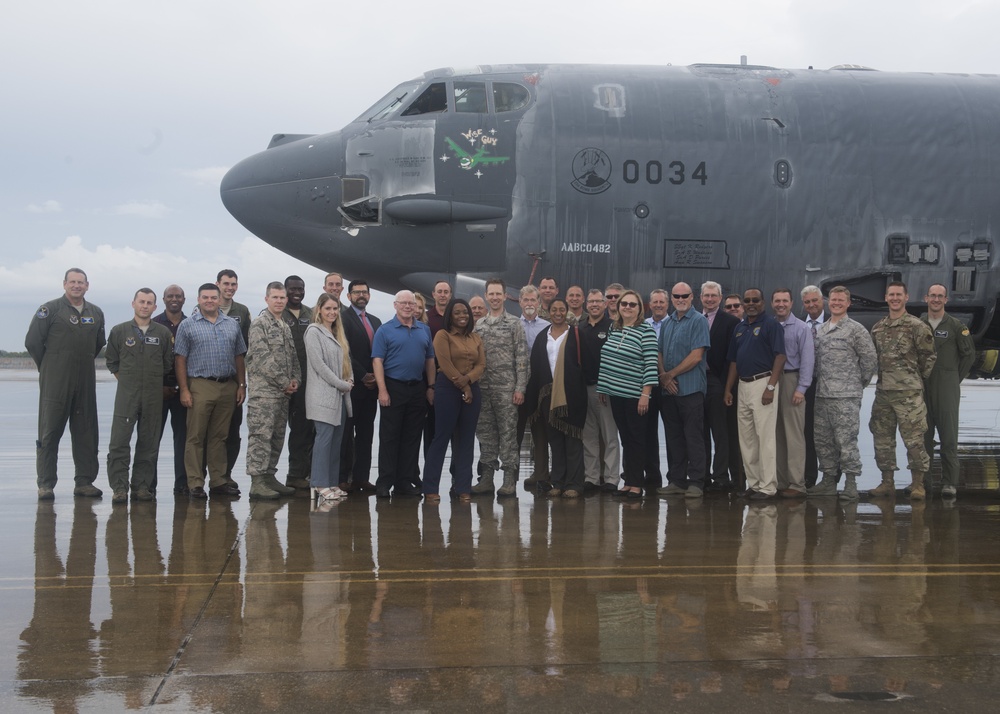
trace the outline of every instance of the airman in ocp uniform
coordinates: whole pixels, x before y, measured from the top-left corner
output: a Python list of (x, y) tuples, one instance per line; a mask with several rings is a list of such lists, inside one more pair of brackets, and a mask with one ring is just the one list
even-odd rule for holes
[(52, 500), (57, 479), (58, 444), (69, 421), (75, 468), (75, 496), (101, 497), (102, 491), (93, 485), (99, 469), (98, 454), (98, 427), (95, 359), (106, 343), (104, 315), (101, 309), (83, 299), (90, 285), (84, 270), (72, 267), (64, 275), (64, 296), (43, 305), (37, 310), (29, 326), (25, 341), (26, 348), (39, 370), (39, 390), (38, 439), (36, 443), (36, 461), (38, 496), (40, 500)]
[(476, 432), (480, 445), (481, 472), (479, 481), (472, 489), (473, 493), (482, 494), (493, 493), (495, 472), (502, 466), (504, 473), (503, 483), (497, 494), (501, 496), (515, 496), (519, 472), (519, 458), (516, 435), (519, 405), (523, 404), (528, 375), (528, 349), (524, 331), (519, 319), (505, 311), (506, 289), (502, 280), (492, 279), (486, 283), (486, 298), (490, 314), (476, 321), (475, 330), (482, 340), (486, 359), (486, 369), (480, 383), (482, 406)]
[(934, 284), (929, 288), (925, 298), (929, 311), (919, 318), (932, 329), (937, 358), (932, 371), (926, 382), (924, 395), (927, 408), (927, 430), (924, 444), (929, 456), (933, 453), (935, 428), (940, 441), (942, 484), (941, 495), (947, 498), (954, 498), (957, 494), (959, 469), (957, 448), (958, 444), (958, 421), (961, 392), (961, 383), (968, 375), (975, 358), (975, 346), (968, 328), (954, 317), (946, 313), (944, 308), (948, 300), (948, 290), (943, 284)]
[(135, 318), (113, 327), (110, 333), (106, 353), (107, 368), (118, 380), (107, 463), (108, 477), (113, 493), (112, 503), (123, 503), (128, 499), (130, 443), (133, 432), (138, 424), (138, 433), (131, 479), (132, 498), (145, 501), (152, 500), (162, 425), (163, 389), (163, 376), (171, 371), (173, 364), (172, 334), (168, 328), (150, 319), (156, 307), (156, 295), (149, 287), (136, 291), (132, 304)]
[(895, 495), (894, 473), (897, 469), (895, 454), (897, 426), (906, 447), (911, 478), (910, 499), (919, 500), (925, 497), (924, 478), (929, 469), (929, 459), (924, 443), (927, 422), (924, 398), (924, 382), (930, 375), (936, 360), (933, 337), (927, 325), (906, 312), (907, 292), (905, 283), (895, 281), (888, 284), (886, 295), (890, 313), (871, 329), (878, 357), (878, 379), (869, 427), (874, 437), (876, 462), (882, 474), (882, 483), (868, 494), (874, 497)]
[(281, 495), (292, 495), (296, 490), (281, 483), (274, 477), (285, 439), (290, 396), (298, 390), (301, 377), (299, 362), (290, 327), (280, 318), (288, 301), (283, 283), (273, 282), (268, 285), (266, 296), (267, 310), (252, 322), (249, 332), (249, 345), (246, 357), (249, 393), (247, 419), (249, 434), (246, 462), (247, 472), (251, 479), (250, 498), (274, 499)]

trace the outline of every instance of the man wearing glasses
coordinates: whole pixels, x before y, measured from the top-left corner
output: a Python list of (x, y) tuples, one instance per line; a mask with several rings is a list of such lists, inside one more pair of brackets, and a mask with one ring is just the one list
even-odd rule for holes
[(671, 299), (675, 311), (664, 322), (658, 335), (658, 378), (662, 393), (660, 399), (667, 440), (669, 485), (656, 491), (663, 496), (682, 495), (688, 498), (698, 498), (704, 495), (706, 464), (704, 446), (705, 395), (707, 390), (707, 363), (705, 355), (711, 344), (707, 317), (692, 309), (694, 291), (687, 283), (678, 283), (672, 288)]
[(752, 500), (763, 500), (775, 497), (777, 490), (775, 436), (776, 432), (778, 379), (782, 376), (785, 361), (784, 335), (781, 326), (764, 311), (762, 290), (752, 287), (744, 292), (743, 300), (746, 317), (737, 325), (728, 355), (730, 366), (724, 397), (727, 406), (732, 406), (734, 401), (732, 391), (738, 380), (738, 424), (741, 449), (748, 487), (745, 495)]
[(380, 319), (365, 310), (370, 299), (369, 286), (364, 279), (355, 279), (348, 284), (350, 306), (340, 311), (346, 338), (348, 342), (355, 384), (351, 391), (352, 409), (353, 415), (347, 419), (341, 451), (341, 490), (348, 491), (362, 492), (375, 490), (370, 481), (371, 458), (374, 435), (374, 423), (378, 409), (377, 388), (372, 361), (372, 347), (375, 335), (382, 324)]
[(374, 336), (371, 352), (373, 371), (378, 388), (378, 402), (381, 409), (379, 462), (375, 496), (388, 499), (392, 488), (394, 495), (419, 496), (420, 492), (408, 479), (413, 466), (418, 462), (420, 437), (428, 405), (433, 403), (434, 394), (435, 362), (430, 328), (414, 317), (418, 307), (414, 294), (405, 289), (397, 293), (393, 302), (396, 313)]
[(737, 318), (737, 320), (742, 320), (744, 317), (743, 305), (741, 296), (735, 294), (731, 294), (726, 297), (724, 304), (724, 310), (729, 314)]
[(623, 285), (619, 283), (611, 283), (605, 290), (605, 298), (607, 302), (607, 314), (612, 321), (616, 320), (618, 316), (618, 309), (617, 304), (620, 297), (625, 289)]

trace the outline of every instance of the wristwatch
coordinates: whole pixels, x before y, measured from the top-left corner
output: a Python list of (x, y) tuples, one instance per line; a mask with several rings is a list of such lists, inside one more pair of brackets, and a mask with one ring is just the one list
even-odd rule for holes
[(769, 384), (767, 384), (766, 387), (767, 391), (773, 392), (774, 390), (775, 392), (775, 385)]

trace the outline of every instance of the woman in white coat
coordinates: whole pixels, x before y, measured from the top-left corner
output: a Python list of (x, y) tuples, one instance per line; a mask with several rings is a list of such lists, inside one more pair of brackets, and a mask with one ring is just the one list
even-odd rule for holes
[(321, 503), (343, 499), (347, 494), (338, 487), (339, 477), (341, 444), (347, 418), (352, 415), (350, 392), (354, 384), (348, 344), (339, 318), (340, 307), (339, 302), (324, 292), (320, 297), (314, 311), (314, 322), (306, 329), (304, 340), (307, 358), (306, 401), (307, 418), (314, 422), (315, 434), (310, 481), (313, 494)]

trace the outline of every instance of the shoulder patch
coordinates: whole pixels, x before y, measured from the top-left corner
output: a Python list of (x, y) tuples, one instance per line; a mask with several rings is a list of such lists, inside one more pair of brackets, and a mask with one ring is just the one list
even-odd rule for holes
[(49, 313), (49, 310), (47, 306), (43, 305), (38, 310), (36, 313), (36, 317), (40, 319), (44, 319), (48, 317)]

